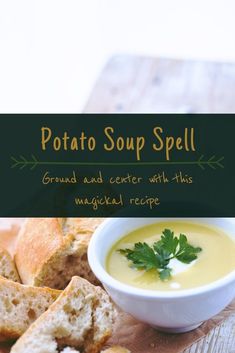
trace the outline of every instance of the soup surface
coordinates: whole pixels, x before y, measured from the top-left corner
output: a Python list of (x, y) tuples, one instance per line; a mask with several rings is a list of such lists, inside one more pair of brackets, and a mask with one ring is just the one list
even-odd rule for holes
[[(201, 286), (217, 280), (235, 269), (235, 241), (220, 229), (197, 223), (174, 221), (167, 221), (148, 225), (131, 232), (119, 240), (111, 249), (107, 257), (106, 266), (108, 273), (113, 277), (121, 282), (144, 289), (155, 290), (175, 290), (186, 289)], [(148, 271), (133, 268), (129, 260), (118, 251), (120, 249), (133, 249), (135, 243), (141, 242), (145, 242), (150, 245), (159, 240), (164, 229), (171, 229), (177, 237), (181, 233), (186, 235), (189, 243), (196, 247), (201, 247), (202, 251), (198, 254), (198, 258), (189, 265), (184, 264), (179, 271), (178, 263), (173, 271), (170, 279), (166, 281), (160, 280), (155, 269)], [(174, 263), (171, 263), (172, 268)]]

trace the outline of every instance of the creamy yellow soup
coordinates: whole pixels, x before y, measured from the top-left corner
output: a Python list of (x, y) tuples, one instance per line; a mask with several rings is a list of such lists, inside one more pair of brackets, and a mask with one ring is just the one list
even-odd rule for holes
[[(107, 257), (106, 263), (106, 267), (109, 274), (116, 279), (126, 284), (144, 289), (155, 290), (176, 290), (192, 288), (204, 285), (210, 283), (219, 279), (235, 269), (235, 241), (220, 229), (213, 227), (209, 227), (202, 224), (174, 221), (176, 222), (165, 222), (157, 223), (140, 228), (129, 233), (116, 243), (111, 249)], [(132, 268), (129, 260), (117, 251), (120, 249), (133, 249), (135, 243), (140, 242), (145, 242), (150, 245), (159, 240), (164, 229), (171, 229), (177, 237), (181, 233), (186, 235), (190, 244), (196, 247), (201, 247), (202, 251), (196, 255), (199, 257), (189, 266), (185, 266), (184, 270), (171, 276), (170, 280), (164, 281), (160, 280), (155, 270), (146, 271)]]

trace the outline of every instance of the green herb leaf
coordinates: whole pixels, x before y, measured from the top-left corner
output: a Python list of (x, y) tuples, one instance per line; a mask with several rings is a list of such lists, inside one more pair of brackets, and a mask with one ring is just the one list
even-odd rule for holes
[(162, 270), (159, 272), (159, 278), (163, 281), (169, 280), (171, 277), (171, 271), (173, 271), (169, 268), (166, 268)]
[(171, 253), (167, 250), (164, 247), (161, 242), (161, 241), (153, 243), (153, 247), (154, 251), (159, 263), (159, 268), (164, 268), (169, 264), (170, 258)]
[(178, 246), (179, 240), (178, 238), (174, 236), (174, 232), (168, 229), (165, 229), (162, 233), (164, 234), (161, 236), (161, 240), (159, 242), (163, 248), (171, 254), (175, 254), (177, 246)]
[(187, 237), (183, 234), (180, 234), (178, 238), (174, 236), (174, 232), (166, 228), (162, 233), (161, 240), (154, 243), (152, 247), (145, 242), (141, 243), (142, 242), (135, 243), (133, 249), (121, 249), (117, 250), (123, 255), (126, 256), (127, 259), (132, 262), (132, 266), (135, 268), (148, 271), (156, 268), (159, 278), (163, 281), (169, 280), (171, 277), (171, 273), (172, 269), (168, 267), (169, 263), (171, 259), (175, 258), (180, 261), (188, 264), (197, 259), (197, 254), (203, 250), (199, 247), (195, 247), (188, 243)]
[(197, 253), (201, 252), (203, 250), (199, 247), (194, 247), (188, 243), (187, 238), (184, 234), (180, 234), (179, 239), (179, 248), (175, 256), (178, 260), (184, 263), (190, 263), (196, 259), (197, 259)]
[(133, 265), (133, 267), (135, 267), (139, 269), (144, 269), (147, 271), (149, 270), (158, 268), (159, 266), (158, 260), (155, 254), (153, 249), (146, 243), (145, 242), (143, 243), (139, 242), (134, 245), (134, 249), (133, 250), (129, 249), (120, 249), (119, 252), (127, 257), (127, 259), (132, 261)]

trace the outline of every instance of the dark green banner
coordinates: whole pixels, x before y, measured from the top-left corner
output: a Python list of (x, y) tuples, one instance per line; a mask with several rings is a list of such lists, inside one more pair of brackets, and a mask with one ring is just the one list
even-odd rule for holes
[(1, 170), (0, 174), (1, 190), (0, 216), (18, 217), (43, 216), (93, 216), (97, 217), (110, 216), (143, 216), (147, 217), (158, 216), (200, 216), (235, 217), (235, 189), (234, 185), (235, 175), (235, 115), (150, 115), (146, 114), (118, 115), (100, 115), (1, 115), (0, 123)]

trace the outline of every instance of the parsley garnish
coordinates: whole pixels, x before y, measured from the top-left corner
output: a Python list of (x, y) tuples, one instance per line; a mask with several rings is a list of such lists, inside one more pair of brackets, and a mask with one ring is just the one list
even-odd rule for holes
[(184, 263), (190, 263), (197, 258), (197, 254), (203, 250), (199, 247), (195, 247), (189, 244), (187, 238), (184, 234), (180, 234), (179, 237), (174, 236), (174, 232), (166, 228), (162, 233), (160, 240), (156, 242), (151, 246), (144, 242), (135, 243), (133, 249), (122, 249), (118, 250), (122, 255), (126, 256), (126, 258), (132, 262), (132, 266), (138, 269), (147, 271), (155, 269), (157, 271), (159, 278), (163, 281), (170, 279), (172, 269), (168, 267), (170, 260), (175, 258)]

